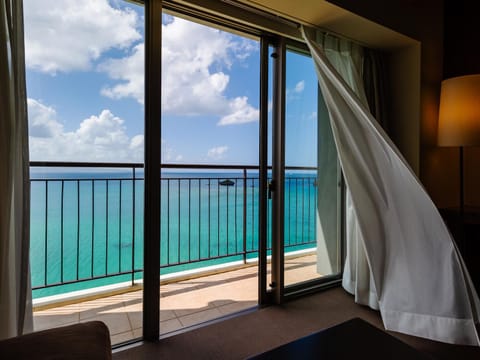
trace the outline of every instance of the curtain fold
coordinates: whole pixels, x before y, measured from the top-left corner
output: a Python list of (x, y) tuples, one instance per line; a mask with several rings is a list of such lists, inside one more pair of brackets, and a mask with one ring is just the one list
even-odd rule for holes
[[(347, 186), (345, 197), (345, 203), (346, 253), (342, 284), (345, 290), (355, 296), (355, 301), (360, 304), (367, 305), (374, 309), (378, 310), (378, 303), (374, 284), (371, 278), (369, 265), (367, 261), (363, 243), (362, 235), (358, 228), (357, 217), (352, 202), (350, 191)], [(364, 56), (362, 47), (347, 40), (341, 39), (337, 37), (317, 32), (316, 42), (321, 44), (325, 54), (330, 63), (342, 77), (356, 95), (363, 105), (368, 106), (368, 102), (363, 79), (363, 60)]]
[(29, 266), (29, 228), (30, 222), (29, 213), (30, 192), (29, 171), (28, 131), (25, 74), (22, 1), (7, 0), (0, 3), (0, 81), (1, 85), (0, 90), (0, 163), (2, 167), (0, 174), (0, 312), (1, 316), (0, 327), (0, 339), (19, 335), (32, 330), (32, 317)]
[(396, 147), (373, 117), (362, 99), (354, 92), (330, 63), (321, 46), (309, 38), (304, 31), (304, 37), (311, 52), (317, 72), (319, 84), (328, 109), (336, 147), (346, 183), (350, 191), (352, 208), (356, 217), (356, 225), (365, 253), (383, 322), (386, 329), (445, 342), (472, 345), (479, 345), (479, 316), (480, 302), (459, 252), (435, 206)]
[(376, 121), (380, 124), (387, 134), (389, 134), (390, 126), (386, 114), (387, 110), (388, 90), (386, 82), (387, 74), (385, 55), (380, 51), (364, 48), (363, 75), (363, 79), (366, 96), (370, 111), (374, 116)]

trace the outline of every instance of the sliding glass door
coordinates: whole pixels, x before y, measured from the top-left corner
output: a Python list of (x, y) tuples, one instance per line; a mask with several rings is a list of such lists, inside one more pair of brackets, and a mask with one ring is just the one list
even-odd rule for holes
[(290, 42), (249, 25), (212, 16), (168, 2), (164, 9), (161, 1), (88, 1), (84, 3), (25, 0), (25, 38), (31, 162), (31, 261), (35, 330), (94, 319), (105, 321), (110, 329), (113, 345), (141, 337), (154, 341), (161, 335), (262, 304), (282, 302), (285, 294), (340, 273), (341, 255), (339, 224), (339, 172), (325, 108), (318, 90), (313, 65), (302, 44)]
[[(145, 245), (145, 273), (151, 267), (150, 279), (145, 284), (144, 323), (150, 321), (145, 334), (147, 339), (176, 330), (181, 330), (259, 304), (280, 303), (289, 295), (331, 280), (338, 281), (342, 262), (341, 229), (341, 178), (326, 109), (319, 91), (313, 65), (304, 45), (248, 27), (190, 14), (183, 9), (166, 7), (159, 22), (149, 21), (151, 37), (161, 32), (161, 41), (145, 44), (151, 47), (147, 61), (153, 61), (145, 76), (156, 75), (162, 84), (161, 95), (147, 86), (146, 98), (157, 111), (161, 103), (161, 111), (157, 118), (146, 115), (146, 124), (160, 120), (160, 126), (146, 127), (146, 131), (158, 132), (150, 142), (146, 133), (146, 153), (161, 151), (160, 170), (149, 175), (146, 160), (146, 203), (151, 191), (160, 190), (158, 204), (144, 210), (151, 213), (150, 222), (159, 219), (158, 225), (145, 222), (145, 236), (151, 231), (159, 231)], [(155, 56), (158, 45), (162, 56)], [(215, 286), (220, 292), (209, 292)], [(154, 314), (154, 320), (148, 319), (149, 314)]]
[(162, 17), (162, 106), (161, 136), (160, 277), (160, 335), (178, 331), (256, 306), (258, 302), (259, 215), (259, 114), (260, 42), (258, 37), (225, 28), (189, 17), (165, 8)]
[(341, 230), (341, 177), (327, 113), (318, 85), (313, 63), (302, 44), (294, 44), (280, 39), (274, 50), (272, 79), (273, 89), (272, 151), (272, 222), (272, 286), (275, 302), (282, 302), (285, 296), (323, 283), (329, 280), (338, 280), (341, 272), (342, 255)]
[(103, 321), (108, 326), (113, 345), (142, 336), (143, 220), (144, 101), (143, 97), (145, 32), (144, 5), (129, 1), (67, 1), (23, 0), (24, 13), (27, 97), (29, 124), (30, 172), (31, 193), (30, 204), (30, 260), (34, 330), (42, 330), (63, 325), (95, 320)]
[(286, 52), (285, 113), (285, 166), (283, 170), (285, 179), (284, 197), (285, 213), (284, 240), (285, 247), (284, 258), (285, 286), (291, 286), (308, 281), (334, 275), (340, 273), (341, 251), (339, 236), (339, 173), (335, 149), (330, 132), (328, 115), (325, 109), (311, 58), (299, 49), (288, 48)]

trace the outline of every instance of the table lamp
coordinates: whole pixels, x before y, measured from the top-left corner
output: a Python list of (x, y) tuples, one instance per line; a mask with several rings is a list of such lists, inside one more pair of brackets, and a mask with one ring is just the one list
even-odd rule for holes
[(459, 147), (460, 181), (460, 212), (463, 217), (464, 209), (464, 169), (463, 148), (466, 146), (475, 146), (480, 145), (480, 74), (476, 75), (470, 75), (451, 78), (443, 81), (441, 87), (438, 129), (438, 146), (452, 146)]

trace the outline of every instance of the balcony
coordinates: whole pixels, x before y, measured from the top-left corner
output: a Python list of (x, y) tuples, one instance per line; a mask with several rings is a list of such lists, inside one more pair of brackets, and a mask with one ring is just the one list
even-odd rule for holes
[[(35, 329), (42, 329), (60, 325), (96, 319), (104, 321), (110, 328), (113, 344), (141, 336), (142, 310), (143, 232), (143, 171), (140, 164), (33, 163), (31, 165), (31, 263)], [(160, 319), (162, 335), (225, 315), (255, 306), (257, 302), (258, 212), (258, 168), (251, 166), (229, 166), (165, 165), (161, 178), (161, 305)], [(316, 276), (315, 234), (316, 230), (316, 175), (314, 168), (287, 168), (285, 196), (286, 206), (285, 218), (286, 278), (290, 283), (306, 280)], [(271, 234), (268, 232), (267, 247), (271, 248)]]

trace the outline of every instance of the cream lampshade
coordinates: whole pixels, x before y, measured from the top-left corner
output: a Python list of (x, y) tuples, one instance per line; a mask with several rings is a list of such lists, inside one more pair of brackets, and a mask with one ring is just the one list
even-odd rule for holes
[(459, 194), (460, 214), (463, 219), (464, 211), (464, 174), (463, 147), (480, 145), (480, 74), (463, 76), (447, 79), (442, 82), (441, 89), (438, 130), (438, 146), (459, 146), (459, 173), (460, 185)]
[(438, 132), (438, 146), (473, 146), (480, 145), (480, 75), (468, 75), (447, 79), (442, 82), (440, 102)]

